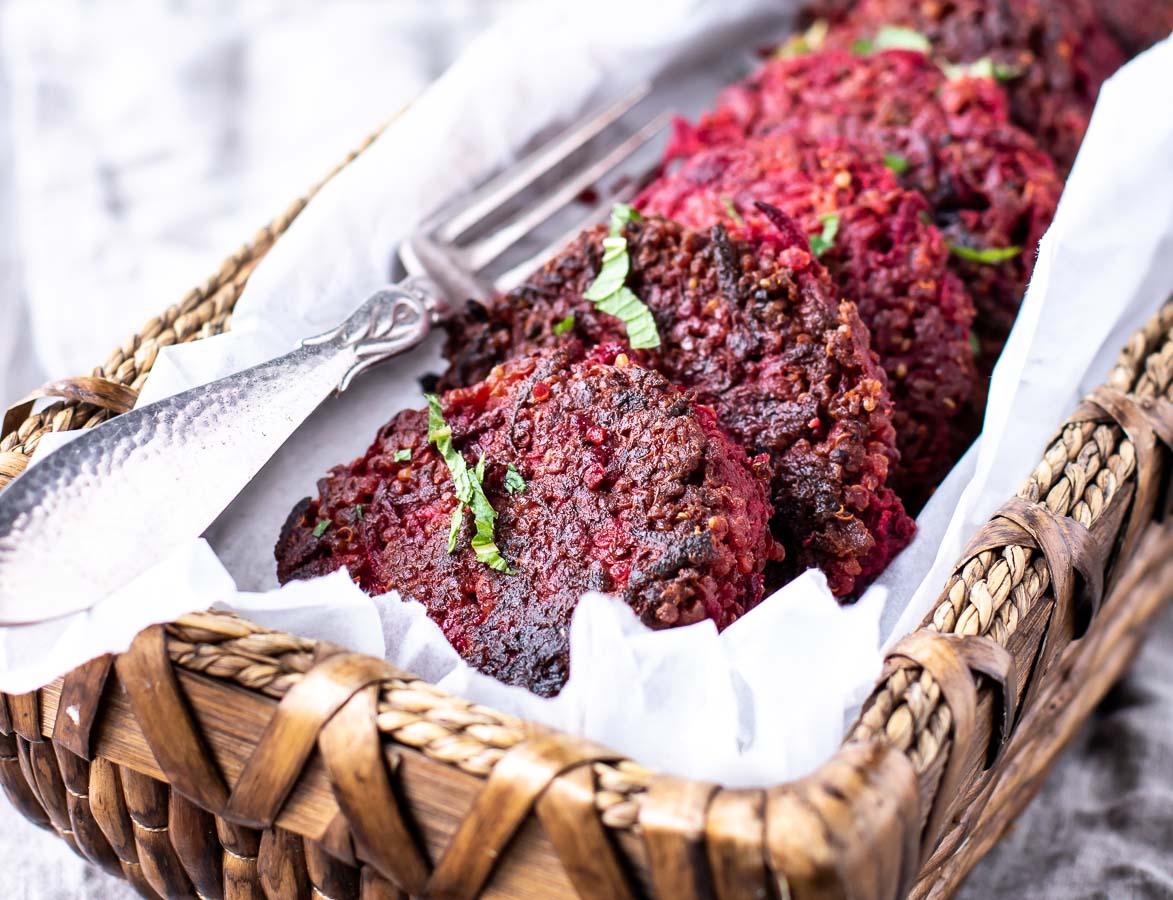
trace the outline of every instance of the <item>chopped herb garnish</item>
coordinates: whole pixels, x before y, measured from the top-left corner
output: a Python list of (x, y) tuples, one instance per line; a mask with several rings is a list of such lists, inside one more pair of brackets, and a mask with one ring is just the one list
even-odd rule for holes
[(837, 214), (832, 213), (824, 215), (819, 219), (823, 222), (823, 228), (821, 234), (810, 237), (811, 250), (817, 259), (833, 247), (839, 229), (840, 219)]
[(1006, 81), (1013, 80), (1023, 75), (1025, 70), (1022, 66), (996, 62), (989, 57), (983, 57), (975, 61), (965, 64), (954, 64), (941, 61), (940, 66), (947, 78), (954, 80), (965, 77), (994, 79), (1000, 81)]
[(972, 353), (975, 358), (981, 356), (981, 343), (977, 334), (971, 333), (969, 337), (969, 342)]
[(498, 515), (489, 502), (483, 490), (484, 457), (482, 456), (476, 471), (476, 487), (472, 497), (471, 508), (474, 515), (475, 532), (471, 540), (471, 545), (478, 560), (493, 569), (508, 574), (515, 574), (499, 551), (494, 539), (494, 523)]
[(874, 39), (871, 43), (871, 51), (877, 51), (897, 49), (921, 52), (927, 54), (931, 53), (932, 48), (928, 39), (922, 34), (912, 29), (896, 26), (884, 26), (876, 34)]
[(637, 210), (626, 204), (616, 204), (611, 215), (610, 234), (603, 242), (604, 253), (600, 272), (584, 294), (584, 298), (594, 303), (603, 312), (617, 317), (625, 323), (630, 344), (633, 349), (647, 349), (660, 346), (661, 341), (651, 311), (624, 283), (630, 270), (630, 260), (627, 250), (627, 241), (622, 232), (628, 222), (642, 218)]
[(976, 78), (995, 78), (993, 60), (988, 57), (984, 57), (971, 63), (965, 64), (956, 64), (945, 62), (940, 62), (940, 68), (949, 80), (955, 80), (967, 77)]
[(627, 242), (624, 237), (615, 235), (613, 231), (611, 236), (604, 238), (603, 245), (604, 250), (601, 269), (597, 277), (584, 294), (585, 298), (593, 302), (598, 302), (614, 294), (623, 286), (630, 268), (630, 261), (627, 252)]
[(329, 528), (331, 524), (330, 519), (322, 519), (317, 524), (313, 531), (313, 536), (316, 538), (321, 538)]
[(364, 518), (364, 508), (363, 504), (357, 504), (355, 508), (355, 515), (356, 521), (362, 521)]
[(526, 486), (526, 482), (514, 465), (510, 462), (507, 467), (505, 482), (506, 490), (511, 494), (519, 493), (525, 490)]
[(982, 264), (992, 265), (1001, 263), (1021, 255), (1022, 251), (1022, 246), (1014, 246), (1003, 248), (976, 249), (951, 243), (947, 245), (951, 252), (958, 257), (965, 260)]
[(1023, 76), (1026, 72), (1026, 67), (1022, 65), (1006, 63), (1001, 63), (995, 62), (993, 65), (993, 76), (996, 80), (1003, 81), (1011, 81)]
[(829, 22), (825, 19), (816, 20), (804, 33), (793, 35), (779, 47), (775, 53), (775, 58), (788, 58), (817, 51), (822, 48), (829, 30)]
[(621, 236), (624, 226), (630, 222), (642, 221), (643, 217), (638, 210), (629, 204), (616, 202), (613, 206), (610, 216), (610, 235), (615, 236)]
[(555, 324), (552, 329), (554, 334), (559, 336), (571, 330), (575, 324), (575, 314), (571, 313)]
[(464, 508), (470, 509), (474, 514), (475, 533), (470, 543), (478, 560), (496, 570), (509, 574), (514, 574), (494, 542), (493, 531), (497, 514), (486, 497), (483, 487), (485, 459), (482, 454), (475, 470), (470, 470), (462, 455), (452, 445), (452, 430), (444, 419), (442, 407), (438, 397), (429, 393), (426, 397), (429, 407), (428, 440), (437, 447), (453, 478), (458, 504), (453, 513), (448, 548), (450, 553), (454, 551)]
[(732, 199), (728, 196), (722, 196), (722, 200), (727, 214), (739, 227), (745, 227), (745, 221), (738, 211)]
[(452, 513), (447, 551), (450, 555), (455, 551), (458, 535), (463, 519), (463, 515), (465, 507), (459, 502)]
[(396, 451), (393, 456), (393, 461), (400, 462), (410, 461), (412, 458), (412, 448), (401, 448)]
[(903, 175), (908, 169), (910, 164), (906, 157), (893, 153), (884, 153), (883, 158), (884, 164), (893, 172), (897, 175)]
[(649, 349), (659, 347), (661, 342), (655, 322), (651, 312), (635, 294), (626, 287), (621, 287), (616, 293), (597, 303), (598, 308), (602, 311), (618, 318), (625, 322), (630, 345), (634, 349)]
[(875, 49), (874, 42), (867, 39), (860, 39), (853, 42), (850, 49), (853, 54), (861, 56), (871, 54)]

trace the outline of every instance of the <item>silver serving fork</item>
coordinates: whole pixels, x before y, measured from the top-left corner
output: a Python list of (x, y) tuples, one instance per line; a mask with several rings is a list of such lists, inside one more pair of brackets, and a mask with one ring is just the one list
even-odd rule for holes
[[(613, 202), (629, 198), (655, 166), (658, 154), (651, 143), (670, 120), (668, 111), (650, 120), (636, 108), (650, 93), (643, 87), (595, 115), (578, 122), (514, 166), (426, 221), (398, 251), (407, 278), (373, 295), (335, 329), (305, 340), (287, 355), (117, 417), (82, 434), (25, 472), (0, 494), (0, 625), (40, 622), (86, 609), (200, 535), (328, 395), (344, 391), (361, 372), (419, 345), (458, 301), (486, 298), (513, 287), (585, 225), (603, 218)], [(585, 215), (576, 199), (592, 189), (599, 192)], [(543, 231), (559, 235), (543, 243)]]

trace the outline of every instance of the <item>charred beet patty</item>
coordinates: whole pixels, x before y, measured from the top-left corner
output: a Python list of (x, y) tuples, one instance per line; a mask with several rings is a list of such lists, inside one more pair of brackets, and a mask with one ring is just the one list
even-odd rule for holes
[(922, 502), (952, 465), (963, 441), (950, 425), (969, 400), (973, 388), (974, 356), (971, 340), (973, 304), (961, 280), (949, 269), (950, 253), (940, 232), (926, 220), (928, 206), (922, 195), (902, 188), (889, 168), (866, 151), (837, 139), (818, 142), (783, 133), (703, 150), (648, 188), (636, 205), (699, 230), (721, 223), (733, 233), (753, 240), (775, 233), (766, 204), (793, 216), (815, 244), (840, 296), (854, 300), (888, 376), (893, 402), (892, 418), (902, 458), (893, 473), (893, 487), (909, 502)]
[[(635, 358), (663, 373), (671, 382), (693, 389), (701, 402), (713, 406), (723, 427), (753, 455), (764, 454), (771, 474), (775, 532), (787, 550), (786, 568), (776, 574), (784, 579), (812, 565), (823, 569), (836, 596), (847, 596), (863, 588), (910, 540), (915, 527), (887, 482), (889, 468), (898, 456), (885, 375), (868, 346), (868, 332), (852, 302), (839, 302), (825, 270), (813, 259), (805, 233), (779, 213), (783, 230), (753, 244), (731, 238), (722, 225), (702, 233), (658, 217), (639, 218), (624, 227), (632, 267), (625, 283), (651, 311), (663, 344), (656, 350), (632, 351)], [(572, 335), (592, 344), (626, 340), (623, 321), (598, 309), (583, 296), (600, 271), (605, 228), (589, 229), (521, 287), (486, 309), (477, 305), (450, 326), (447, 353), (452, 363), (445, 383), (468, 385), (514, 354), (557, 345)]]
[(888, 160), (906, 188), (920, 191), (929, 201), (933, 220), (952, 249), (954, 269), (968, 285), (977, 309), (975, 331), (982, 344), (982, 369), (989, 372), (1013, 323), (1034, 264), (1035, 249), (1054, 214), (1062, 184), (1050, 158), (1007, 118), (1005, 99), (997, 83), (987, 78), (947, 78), (936, 64), (920, 53), (894, 50), (865, 55), (829, 51), (770, 61), (751, 77), (723, 91), (717, 109), (694, 126), (680, 123), (668, 156), (688, 156), (704, 148), (776, 132), (791, 131), (813, 139), (839, 137), (865, 146)]
[(845, 50), (876, 37), (885, 27), (898, 26), (914, 30), (930, 42), (934, 56), (954, 64), (968, 64), (988, 59), (994, 66), (1009, 99), (1011, 120), (1035, 135), (1043, 149), (1052, 154), (1062, 172), (1069, 171), (1085, 132), (1101, 85), (1125, 60), (1121, 48), (1102, 22), (1090, 0), (904, 0), (861, 0), (829, 35), (827, 45)]
[(568, 676), (568, 629), (573, 609), (584, 591), (596, 590), (620, 596), (654, 629), (709, 619), (724, 628), (763, 598), (763, 568), (782, 554), (769, 533), (768, 484), (718, 426), (713, 413), (654, 372), (616, 356), (618, 349), (598, 348), (588, 357), (574, 340), (496, 368), (486, 380), (438, 398), (452, 446), (472, 472), (483, 457), (482, 492), (498, 515), (492, 529), (503, 572), (477, 559), (473, 510), (461, 512), (454, 546), (449, 553), (450, 528), (458, 500), (452, 471), (429, 436), (428, 411), (404, 411), (387, 423), (363, 458), (335, 469), (319, 483), (319, 496), (302, 502), (289, 517), (276, 548), (280, 581), (310, 577), (343, 567), (372, 596), (393, 590), (422, 603), (462, 657), (482, 672), (547, 696), (558, 692)]

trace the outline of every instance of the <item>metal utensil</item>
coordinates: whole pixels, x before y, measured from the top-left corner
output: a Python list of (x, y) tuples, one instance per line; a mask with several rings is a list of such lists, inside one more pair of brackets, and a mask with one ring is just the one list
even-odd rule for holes
[[(429, 220), (400, 250), (402, 266), (412, 276), (373, 295), (336, 329), (306, 340), (288, 355), (125, 414), (79, 436), (18, 477), (0, 496), (0, 625), (45, 621), (90, 607), (202, 533), (327, 395), (345, 390), (362, 371), (417, 346), (448, 311), (445, 299), (484, 298), (513, 286), (587, 222), (601, 218), (613, 202), (629, 196), (654, 163), (643, 164), (632, 177), (631, 164), (667, 122), (667, 113), (632, 131), (633, 108), (649, 94), (644, 87), (595, 115), (584, 119), (501, 175)], [(570, 229), (540, 246), (532, 247), (538, 228), (561, 219)], [(586, 214), (574, 200), (592, 187), (599, 194)], [(626, 165), (629, 172), (599, 191), (601, 181), (620, 175)]]

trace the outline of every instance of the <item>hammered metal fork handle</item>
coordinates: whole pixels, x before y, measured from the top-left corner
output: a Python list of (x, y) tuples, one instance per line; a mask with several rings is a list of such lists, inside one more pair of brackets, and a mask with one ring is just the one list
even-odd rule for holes
[(406, 351), (424, 341), (442, 308), (440, 297), (427, 279), (411, 279), (375, 294), (341, 325), (307, 341), (287, 355), (130, 412), (81, 435), (17, 478), (0, 496), (0, 625), (42, 621), (85, 609), (202, 533), (307, 417), (333, 392), (345, 390), (357, 375), (376, 364)]

